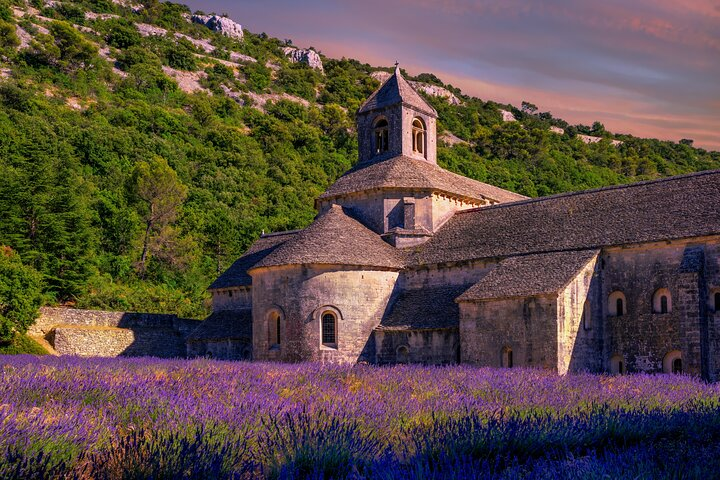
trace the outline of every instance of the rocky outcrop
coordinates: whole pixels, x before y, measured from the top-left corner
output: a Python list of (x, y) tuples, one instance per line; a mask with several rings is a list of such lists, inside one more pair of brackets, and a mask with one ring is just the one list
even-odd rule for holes
[(191, 20), (195, 23), (202, 24), (211, 30), (220, 33), (225, 36), (239, 40), (243, 40), (243, 33), (242, 26), (229, 18), (215, 15), (192, 15)]
[(317, 70), (324, 73), (323, 65), (320, 57), (318, 53), (311, 49), (300, 49), (292, 47), (284, 47), (283, 52), (288, 59), (293, 63), (304, 63)]

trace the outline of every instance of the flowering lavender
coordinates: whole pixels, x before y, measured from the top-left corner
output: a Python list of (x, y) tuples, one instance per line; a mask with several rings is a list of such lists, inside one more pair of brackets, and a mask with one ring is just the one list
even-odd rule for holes
[[(593, 478), (605, 475), (614, 478), (712, 476), (720, 466), (720, 387), (685, 376), (645, 375), (614, 377), (587, 375), (558, 376), (543, 370), (405, 366), (385, 367), (306, 364), (236, 363), (205, 360), (95, 359), (60, 357), (4, 356), (0, 386), (0, 478), (380, 478)], [(704, 462), (691, 462), (687, 450)]]

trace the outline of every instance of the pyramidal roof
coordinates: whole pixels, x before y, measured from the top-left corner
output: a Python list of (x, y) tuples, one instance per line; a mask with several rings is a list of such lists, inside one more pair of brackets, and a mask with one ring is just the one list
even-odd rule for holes
[(404, 257), (402, 253), (384, 241), (379, 236), (345, 213), (342, 207), (336, 204), (316, 218), (310, 226), (298, 233), (250, 268), (254, 268), (287, 265), (318, 264), (333, 264), (400, 269), (404, 267)]
[(390, 159), (374, 163), (365, 163), (357, 165), (342, 176), (321, 195), (319, 199), (329, 199), (353, 193), (376, 189), (385, 189), (404, 188), (436, 190), (451, 194), (474, 199), (488, 199), (500, 203), (510, 202), (527, 199), (525, 196), (450, 172), (438, 166), (422, 160), (404, 156), (397, 156)]
[(424, 100), (422, 96), (418, 93), (402, 75), (398, 64), (396, 67), (394, 74), (362, 104), (357, 113), (362, 113), (397, 104), (404, 104), (410, 107), (432, 116), (437, 117), (437, 113), (435, 109)]

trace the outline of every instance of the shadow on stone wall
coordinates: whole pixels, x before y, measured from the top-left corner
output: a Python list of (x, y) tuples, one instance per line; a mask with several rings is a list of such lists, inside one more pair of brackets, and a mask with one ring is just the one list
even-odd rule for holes
[(59, 355), (100, 356), (104, 357), (127, 356), (151, 356), (165, 358), (186, 357), (186, 339), (200, 324), (198, 320), (183, 319), (173, 315), (137, 313), (131, 312), (112, 312), (93, 310), (81, 310), (61, 308), (43, 308), (39, 317), (28, 333), (32, 335), (45, 337)]

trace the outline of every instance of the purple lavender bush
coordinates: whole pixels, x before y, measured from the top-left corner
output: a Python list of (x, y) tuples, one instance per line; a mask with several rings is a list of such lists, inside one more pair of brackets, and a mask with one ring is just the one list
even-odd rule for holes
[(615, 377), (588, 375), (559, 376), (542, 370), (404, 366), (386, 367), (305, 364), (235, 363), (205, 360), (95, 359), (19, 356), (3, 356), (0, 389), (0, 478), (157, 479), (294, 479), (613, 478), (712, 478), (720, 468), (720, 388), (686, 376), (642, 375)]

